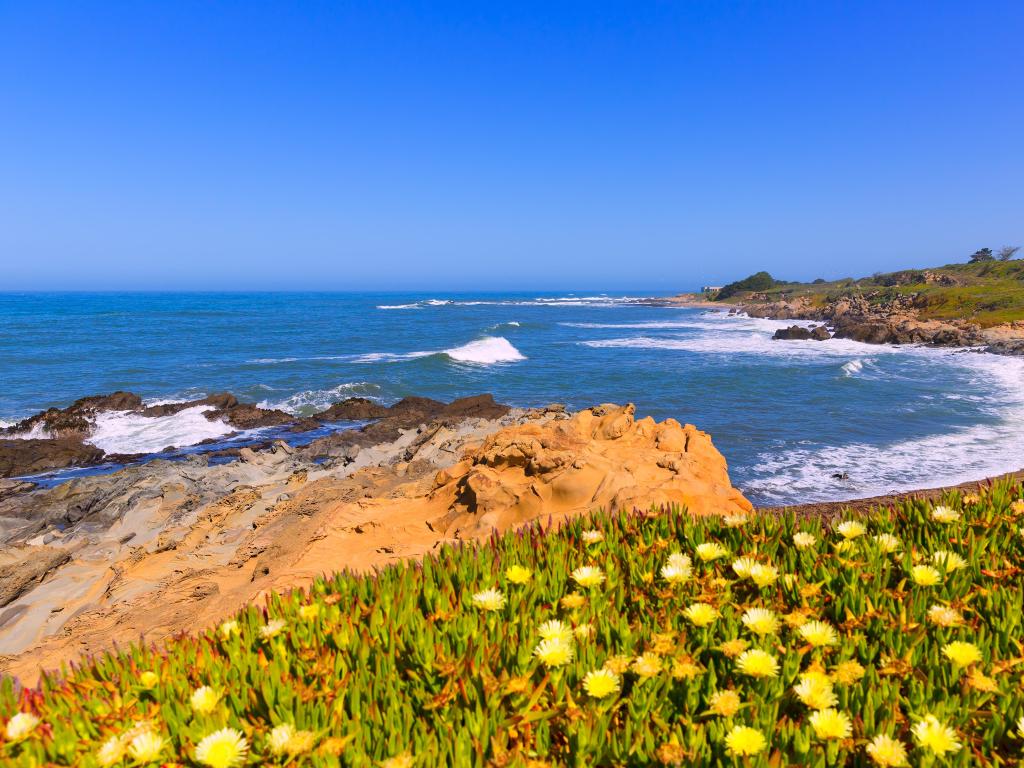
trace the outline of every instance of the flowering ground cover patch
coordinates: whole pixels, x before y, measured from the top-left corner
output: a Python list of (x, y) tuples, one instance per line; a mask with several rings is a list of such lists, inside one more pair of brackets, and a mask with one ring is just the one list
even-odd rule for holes
[(344, 573), (247, 610), (198, 636), (177, 638), (160, 649), (134, 647), (44, 680), (39, 689), (17, 691), (9, 679), (0, 686), (0, 765), (161, 766), (311, 765), (316, 766), (643, 766), (1016, 765), (1024, 753), (1024, 657), (1021, 646), (1023, 489), (1002, 483), (973, 496), (949, 495), (938, 506), (915, 500), (874, 515), (829, 524), (782, 515), (694, 519), (684, 512), (591, 516), (547, 533), (536, 527), (494, 538), (484, 545), (447, 547), (422, 562), (401, 563), (368, 577)]

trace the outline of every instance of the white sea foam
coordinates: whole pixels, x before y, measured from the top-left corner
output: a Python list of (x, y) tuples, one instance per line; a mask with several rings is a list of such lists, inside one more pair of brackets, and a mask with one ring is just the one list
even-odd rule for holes
[[(28, 430), (11, 434), (6, 436), (7, 439), (49, 439), (51, 436), (46, 429), (42, 421), (37, 422)], [(13, 426), (18, 422), (9, 423), (5, 422), (5, 426)]]
[(433, 351), (413, 351), (415, 352), (403, 353), (377, 352), (355, 355), (349, 358), (351, 362), (358, 363), (397, 362), (433, 356), (440, 353)]
[(207, 439), (220, 437), (235, 430), (221, 420), (208, 420), (204, 414), (212, 407), (204, 405), (184, 409), (175, 414), (159, 417), (148, 417), (126, 411), (102, 411), (96, 415), (95, 426), (91, 435), (86, 441), (108, 453), (148, 453), (157, 452), (168, 446), (179, 447), (193, 445)]
[[(943, 360), (950, 365), (967, 368), (978, 388), (998, 387), (989, 399), (994, 422), (955, 429), (940, 434), (877, 445), (860, 442), (845, 445), (810, 448), (803, 447), (762, 454), (743, 489), (767, 503), (780, 503), (796, 499), (809, 502), (848, 499), (916, 489), (956, 484), (1020, 469), (1024, 452), (1024, 433), (1019, 426), (1024, 420), (1024, 359), (982, 354), (947, 354)], [(832, 473), (849, 473), (848, 480), (832, 479)]]
[(258, 403), (258, 407), (283, 410), (292, 414), (301, 415), (311, 414), (329, 408), (332, 404), (348, 397), (359, 396), (377, 400), (380, 389), (379, 385), (369, 382), (345, 382), (332, 388), (317, 390), (308, 390), (295, 393), (278, 401), (264, 400)]
[(842, 365), (841, 369), (846, 377), (852, 377), (862, 372), (864, 368), (865, 361), (859, 357)]
[(385, 310), (417, 309), (423, 305), (417, 303), (408, 303), (410, 304), (392, 305), (377, 305), (376, 309)]
[(418, 309), (430, 307), (469, 306), (568, 306), (587, 307), (635, 304), (647, 301), (647, 297), (597, 295), (597, 296), (579, 296), (570, 295), (563, 297), (541, 297), (526, 299), (485, 299), (469, 300), (429, 299), (412, 303), (392, 305), (377, 305), (376, 309), (387, 310)]
[(455, 348), (448, 349), (444, 352), (453, 360), (466, 363), (487, 365), (496, 363), (520, 361), (526, 359), (505, 337), (497, 337), (486, 337)]

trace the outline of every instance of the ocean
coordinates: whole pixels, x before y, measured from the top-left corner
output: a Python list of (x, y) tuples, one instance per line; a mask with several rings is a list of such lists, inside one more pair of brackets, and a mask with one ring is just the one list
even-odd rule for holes
[[(959, 482), (1020, 468), (1024, 448), (1024, 360), (960, 350), (868, 345), (850, 341), (771, 341), (771, 334), (785, 324), (697, 308), (665, 308), (637, 303), (642, 296), (583, 292), (550, 294), (442, 293), (0, 293), (0, 419), (9, 424), (50, 406), (62, 407), (85, 395), (130, 389), (152, 402), (189, 399), (224, 390), (260, 404), (306, 415), (352, 395), (390, 402), (411, 394), (446, 400), (484, 392), (516, 407), (561, 402), (574, 409), (604, 402), (635, 402), (638, 414), (674, 418), (708, 431), (728, 462), (733, 483), (758, 505), (845, 499)], [(93, 439), (108, 452), (145, 451), (225, 437), (229, 429), (188, 411), (156, 422), (123, 414), (106, 416)]]

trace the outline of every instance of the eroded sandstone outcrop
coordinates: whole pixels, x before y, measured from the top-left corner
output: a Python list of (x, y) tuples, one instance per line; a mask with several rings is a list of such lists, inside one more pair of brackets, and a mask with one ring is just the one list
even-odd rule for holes
[(633, 406), (602, 406), (570, 415), (560, 407), (510, 411), (486, 396), (446, 404), (412, 398), (399, 409), (408, 427), (388, 426), (389, 440), (330, 445), (328, 452), (278, 443), (261, 450), (243, 449), (237, 462), (213, 465), (203, 456), (131, 466), (108, 476), (77, 479), (52, 489), (0, 495), (0, 574), (9, 584), (0, 596), (0, 669), (33, 683), (40, 671), (141, 638), (148, 642), (212, 623), (271, 591), (303, 586), (319, 575), (345, 569), (368, 570), (402, 558), (420, 557), (447, 541), (477, 538), (533, 521), (555, 521), (596, 509), (649, 509), (652, 505), (681, 504), (697, 514), (736, 513), (752, 507), (730, 483), (725, 462), (704, 432), (672, 420), (635, 419)]

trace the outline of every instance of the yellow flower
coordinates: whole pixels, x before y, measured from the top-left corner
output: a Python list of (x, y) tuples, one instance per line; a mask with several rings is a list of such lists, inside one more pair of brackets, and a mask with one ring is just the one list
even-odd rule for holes
[(241, 732), (235, 729), (226, 727), (204, 737), (197, 745), (195, 751), (195, 761), (210, 768), (232, 768), (244, 764), (248, 750), (248, 742)]
[(818, 739), (823, 740), (848, 738), (852, 732), (852, 726), (850, 718), (845, 713), (829, 708), (813, 712), (808, 720)]
[(817, 538), (812, 533), (800, 531), (794, 534), (793, 537), (793, 542), (797, 549), (806, 549), (814, 546), (817, 542)]
[(868, 755), (875, 764), (884, 768), (894, 768), (906, 765), (907, 751), (901, 742), (881, 733), (873, 738), (866, 748)]
[(968, 642), (960, 641), (954, 641), (946, 644), (943, 648), (943, 654), (953, 662), (956, 667), (965, 667), (978, 662), (982, 659), (981, 651), (974, 645)]
[(755, 559), (748, 557), (740, 557), (732, 563), (732, 568), (733, 570), (739, 578), (750, 578), (751, 570), (758, 565)]
[(749, 644), (747, 641), (740, 638), (724, 642), (723, 642), (719, 648), (724, 655), (730, 658), (733, 658), (740, 655), (748, 648)]
[(946, 506), (936, 506), (931, 513), (931, 518), (937, 522), (946, 523), (955, 522), (961, 518), (961, 513)]
[(661, 568), (660, 573), (662, 577), (671, 584), (679, 584), (685, 582), (692, 574), (692, 560), (687, 556), (677, 552), (672, 554), (668, 558), (667, 563)]
[(738, 711), (741, 705), (741, 700), (736, 691), (729, 689), (730, 690), (720, 691), (713, 694), (709, 700), (710, 709), (714, 714), (725, 717), (731, 717)]
[(837, 554), (842, 555), (854, 550), (858, 547), (852, 539), (842, 539), (842, 540), (834, 544), (834, 549)]
[(998, 692), (998, 685), (994, 679), (987, 676), (975, 667), (969, 674), (967, 680), (968, 685), (977, 690), (989, 692)]
[(911, 576), (913, 581), (917, 584), (923, 586), (933, 586), (939, 583), (942, 579), (941, 574), (938, 570), (931, 566), (925, 565), (916, 565), (911, 570)]
[(831, 675), (833, 680), (842, 684), (851, 684), (862, 678), (865, 673), (864, 669), (857, 661), (849, 660), (841, 663), (836, 666)]
[(755, 634), (762, 636), (776, 633), (779, 626), (779, 620), (773, 611), (763, 608), (749, 608), (742, 616), (741, 620), (748, 630)]
[(380, 761), (378, 764), (379, 768), (412, 768), (415, 762), (413, 756), (407, 753), (405, 753)]
[(585, 544), (591, 544), (598, 543), (604, 540), (604, 536), (602, 532), (598, 530), (588, 530), (582, 532), (581, 537)]
[(912, 726), (911, 731), (916, 743), (922, 748), (928, 750), (941, 757), (947, 753), (953, 753), (959, 750), (961, 745), (957, 740), (957, 734), (955, 730), (943, 724), (933, 715), (928, 714)]
[(506, 604), (506, 600), (502, 592), (497, 589), (488, 589), (473, 594), (471, 600), (474, 606), (483, 611), (498, 611)]
[(583, 587), (594, 587), (599, 585), (604, 582), (605, 576), (601, 569), (595, 566), (581, 566), (572, 571), (571, 576), (576, 583)]
[(122, 761), (125, 755), (125, 746), (121, 736), (112, 736), (105, 741), (97, 752), (96, 757), (98, 764), (104, 768), (108, 768)]
[(968, 494), (963, 497), (963, 503), (967, 505), (975, 505), (980, 503), (980, 498), (978, 494)]
[(312, 603), (301, 606), (298, 611), (300, 618), (307, 621), (315, 619), (319, 616), (320, 611), (320, 607), (317, 603)]
[(593, 636), (595, 629), (593, 625), (588, 623), (577, 625), (572, 631), (572, 632), (576, 639), (583, 640)]
[(619, 675), (623, 674), (628, 670), (633, 658), (629, 656), (620, 654), (607, 659), (603, 665), (603, 668), (611, 671)]
[(139, 681), (142, 686), (147, 689), (152, 688), (159, 682), (159, 676), (154, 672), (147, 670), (139, 674)]
[(521, 585), (527, 584), (532, 578), (532, 572), (528, 569), (519, 565), (513, 565), (506, 569), (505, 574), (506, 579), (511, 583)]
[(743, 652), (736, 660), (736, 664), (739, 671), (746, 675), (759, 678), (763, 677), (772, 678), (778, 676), (779, 666), (774, 656), (760, 649), (752, 649)]
[(932, 562), (937, 566), (945, 569), (947, 573), (962, 569), (967, 566), (967, 561), (957, 553), (942, 550), (933, 553), (932, 558)]
[(834, 645), (838, 643), (838, 636), (836, 631), (830, 624), (820, 621), (810, 621), (800, 626), (798, 632), (811, 646), (820, 647)]
[(723, 523), (728, 527), (732, 528), (741, 527), (747, 524), (749, 517), (745, 514), (740, 513), (729, 515), (723, 517)]
[(586, 602), (586, 597), (578, 593), (571, 593), (561, 598), (560, 602), (563, 608), (570, 610), (577, 609), (583, 606)]
[(694, 549), (697, 556), (701, 561), (706, 562), (712, 561), (724, 557), (728, 554), (728, 550), (722, 545), (716, 542), (707, 542), (699, 545)]
[(750, 570), (750, 577), (758, 587), (765, 587), (774, 583), (778, 578), (778, 573), (777, 569), (770, 565), (764, 564), (757, 564)]
[(799, 682), (793, 689), (798, 698), (808, 707), (815, 710), (821, 710), (833, 707), (838, 703), (838, 698), (834, 692), (831, 680), (822, 671), (809, 671), (800, 675)]
[(165, 740), (153, 730), (146, 729), (132, 738), (128, 746), (129, 756), (138, 763), (148, 763), (155, 762), (163, 751)]
[(281, 724), (273, 728), (268, 737), (268, 745), (272, 754), (279, 756), (285, 754), (288, 744), (295, 732), (294, 726), (290, 724)]
[(1011, 503), (1010, 508), (1011, 512), (1016, 516), (1024, 515), (1024, 499), (1020, 500), (1017, 500)]
[(11, 741), (16, 741), (25, 737), (34, 730), (40, 722), (40, 718), (31, 713), (23, 712), (18, 712), (9, 719), (5, 727), (6, 738)]
[(619, 675), (608, 669), (601, 669), (588, 672), (585, 676), (583, 682), (583, 688), (590, 697), (595, 698), (603, 698), (618, 692), (621, 686), (621, 681)]
[(764, 736), (758, 731), (750, 727), (736, 725), (727, 735), (725, 739), (727, 751), (732, 756), (748, 756), (758, 754), (766, 748), (767, 742)]
[(898, 552), (902, 547), (900, 540), (894, 535), (887, 533), (882, 533), (875, 536), (874, 540), (881, 551), (888, 554)]
[(559, 640), (571, 645), (573, 637), (573, 630), (569, 625), (557, 619), (553, 619), (542, 623), (538, 628), (538, 635), (545, 640)]
[(688, 657), (681, 659), (674, 660), (670, 673), (674, 680), (689, 680), (697, 677), (704, 671), (702, 667), (694, 662)]
[(574, 651), (572, 643), (561, 638), (542, 639), (534, 649), (533, 654), (545, 667), (559, 667), (567, 664), (573, 659)]
[(265, 640), (271, 639), (281, 633), (286, 626), (286, 621), (279, 619), (273, 619), (275, 620), (268, 621), (266, 625), (262, 626), (259, 631), (261, 638)]
[(240, 628), (239, 623), (235, 620), (229, 620), (220, 624), (218, 628), (218, 632), (222, 639), (227, 639), (233, 635), (240, 634)]
[(219, 702), (221, 695), (218, 691), (209, 686), (202, 686), (194, 690), (190, 698), (190, 703), (192, 710), (198, 714), (209, 714), (215, 710)]
[(836, 527), (836, 531), (845, 539), (850, 540), (864, 535), (867, 531), (866, 527), (858, 521), (849, 520), (841, 523)]
[(955, 609), (949, 606), (945, 606), (938, 604), (934, 604), (928, 610), (927, 617), (930, 622), (943, 627), (952, 627), (960, 624), (964, 621), (962, 615)]
[(658, 675), (662, 670), (662, 660), (657, 654), (650, 652), (645, 652), (636, 658), (633, 662), (632, 667), (632, 671), (640, 677), (645, 679)]
[(683, 611), (684, 617), (694, 625), (698, 627), (706, 627), (715, 621), (720, 615), (719, 611), (713, 607), (705, 603), (693, 603)]

